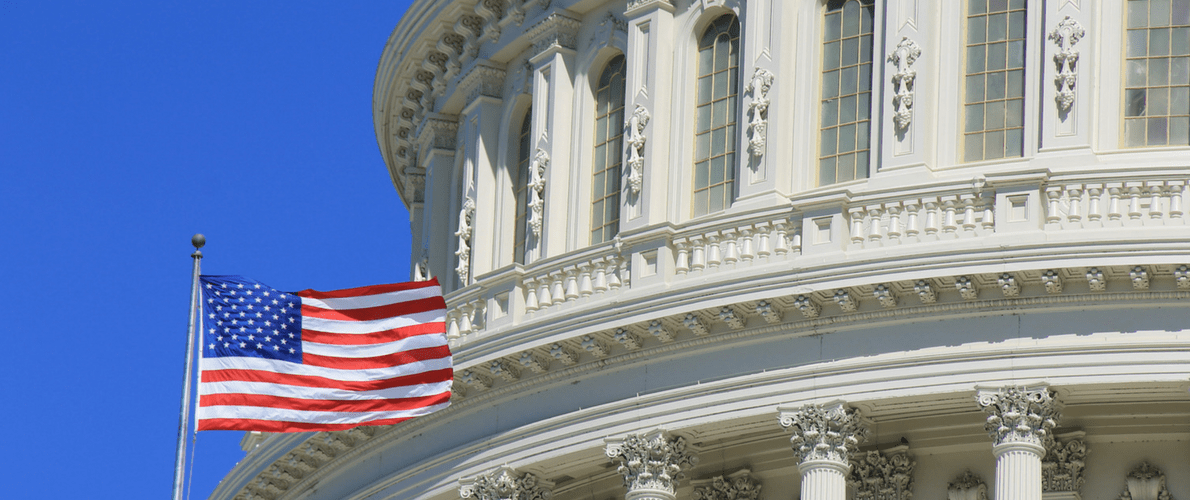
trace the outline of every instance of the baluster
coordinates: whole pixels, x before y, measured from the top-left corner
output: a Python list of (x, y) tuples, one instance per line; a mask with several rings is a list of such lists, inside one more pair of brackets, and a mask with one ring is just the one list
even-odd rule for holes
[(618, 273), (623, 287), (630, 288), (631, 284), (630, 261), (627, 259), (619, 258), (617, 264), (617, 273)]
[(1140, 200), (1141, 194), (1141, 190), (1139, 184), (1128, 183), (1127, 190), (1129, 198), (1129, 210), (1128, 214), (1131, 220), (1139, 220), (1142, 216)]
[(961, 200), (964, 212), (962, 226), (965, 231), (972, 232), (976, 229), (975, 212), (975, 196), (971, 194), (963, 194)]
[(471, 315), (472, 317), (473, 311), (470, 303), (458, 306), (459, 312), (459, 329), (461, 334), (467, 334), (471, 332), (473, 328)]
[(932, 235), (938, 233), (939, 229), (938, 224), (938, 203), (935, 201), (930, 201), (925, 203), (926, 212), (925, 229), (925, 233), (928, 235)]
[(1060, 206), (1061, 187), (1048, 187), (1046, 190), (1046, 194), (1048, 201), (1047, 208), (1047, 223), (1061, 223)]
[(565, 276), (561, 270), (550, 273), (551, 287), (551, 295), (554, 305), (558, 305), (563, 303), (567, 300), (565, 286)]
[(593, 287), (595, 291), (601, 293), (607, 291), (609, 287), (608, 284), (606, 267), (607, 267), (607, 257), (602, 257), (595, 260), (593, 264), (594, 266), (594, 278)]
[(882, 240), (884, 236), (882, 232), (881, 222), (882, 220), (882, 210), (878, 207), (872, 207), (868, 212), (870, 222), (869, 227), (869, 240), (874, 241), (878, 241)]
[(1163, 214), (1161, 199), (1163, 197), (1164, 189), (1163, 183), (1159, 182), (1153, 182), (1148, 186), (1150, 194), (1150, 200), (1149, 213), (1150, 219), (1161, 219)]
[(569, 266), (564, 269), (563, 279), (565, 294), (565, 299), (568, 301), (574, 300), (580, 297), (578, 281), (578, 274), (574, 266)]
[(579, 282), (578, 286), (580, 295), (584, 297), (592, 295), (594, 292), (591, 273), (592, 275), (591, 263), (584, 263), (579, 265)]
[(947, 199), (943, 204), (945, 212), (943, 222), (943, 227), (942, 229), (944, 233), (954, 233), (957, 231), (958, 227), (956, 220), (956, 209), (957, 199)]
[(1102, 190), (1101, 186), (1087, 186), (1088, 206), (1087, 220), (1096, 222), (1100, 221), (1102, 216), (1100, 211), (1101, 209), (1100, 205), (1101, 201)]
[(1120, 199), (1122, 195), (1122, 187), (1108, 187), (1109, 196), (1108, 217), (1112, 221), (1121, 219), (1122, 215), (1120, 207)]
[(892, 204), (885, 209), (889, 215), (888, 232), (888, 237), (890, 241), (899, 240), (902, 234), (901, 230), (900, 215), (901, 209), (897, 204)]
[(717, 232), (712, 232), (707, 235), (709, 239), (707, 262), (708, 267), (716, 268), (722, 263), (721, 250), (721, 235)]
[(736, 263), (739, 259), (737, 235), (737, 231), (733, 229), (726, 229), (721, 232), (722, 241), (724, 242), (725, 249), (723, 259), (724, 263)]
[(449, 319), (447, 331), (447, 338), (451, 341), (455, 341), (461, 337), (460, 333), (458, 313), (453, 309), (449, 315)]
[(782, 220), (775, 221), (773, 225), (776, 233), (776, 244), (774, 250), (777, 254), (782, 255), (786, 254), (790, 250), (788, 246), (788, 222), (782, 219)]
[(532, 312), (537, 310), (539, 306), (535, 285), (533, 280), (524, 280), (523, 285), (526, 291), (525, 311)]
[(754, 240), (754, 234), (751, 226), (740, 228), (741, 240), (741, 259), (745, 261), (751, 261), (756, 257), (755, 252), (753, 238)]
[(1066, 219), (1072, 223), (1077, 223), (1081, 222), (1081, 207), (1082, 185), (1073, 185), (1066, 187), (1070, 203), (1070, 207)]
[(754, 224), (754, 231), (757, 235), (759, 241), (758, 242), (757, 255), (760, 257), (768, 257), (771, 253), (770, 241), (771, 233), (771, 224), (767, 222)]
[(864, 233), (863, 229), (864, 225), (864, 211), (860, 208), (855, 208), (848, 211), (851, 222), (851, 240), (853, 244), (861, 245), (864, 241)]
[(1172, 219), (1179, 219), (1183, 217), (1182, 204), (1183, 192), (1185, 187), (1185, 183), (1181, 181), (1172, 181), (1169, 183), (1170, 195), (1170, 200), (1169, 217)]
[(916, 201), (912, 201), (905, 204), (905, 208), (907, 215), (907, 221), (905, 231), (905, 235), (908, 237), (916, 237), (919, 233), (919, 212), (920, 206)]
[(790, 250), (797, 254), (801, 254), (802, 244), (802, 229), (800, 224), (793, 228), (793, 234), (791, 240)]
[(981, 203), (983, 210), (983, 214), (981, 220), (981, 224), (984, 230), (993, 231), (995, 226), (994, 219), (994, 194), (992, 198), (981, 198)]
[(614, 256), (607, 259), (607, 268), (606, 272), (609, 289), (610, 290), (618, 289), (623, 285), (619, 277), (619, 262), (621, 258), (618, 256)]
[(705, 259), (705, 253), (704, 240), (702, 236), (694, 236), (690, 238), (692, 245), (692, 255), (691, 270), (700, 270), (704, 269), (706, 264)]
[(550, 292), (550, 281), (548, 276), (541, 276), (536, 281), (538, 288), (539, 309), (552, 305), (553, 301)]
[(680, 275), (688, 274), (689, 270), (689, 240), (685, 238), (679, 238), (674, 241), (674, 245), (676, 249), (676, 253), (675, 272)]

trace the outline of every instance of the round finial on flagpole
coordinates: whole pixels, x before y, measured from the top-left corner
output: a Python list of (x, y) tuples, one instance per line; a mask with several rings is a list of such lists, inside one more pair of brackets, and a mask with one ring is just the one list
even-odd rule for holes
[(198, 233), (193, 236), (191, 241), (193, 246), (197, 249), (199, 249), (205, 245), (206, 241), (205, 237), (202, 233)]

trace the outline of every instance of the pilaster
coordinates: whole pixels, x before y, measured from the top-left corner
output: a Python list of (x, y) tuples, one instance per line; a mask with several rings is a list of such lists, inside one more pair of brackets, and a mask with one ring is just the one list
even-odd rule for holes
[(672, 435), (661, 428), (644, 434), (631, 434), (621, 439), (607, 439), (605, 450), (607, 456), (620, 464), (617, 471), (623, 476), (627, 491), (625, 500), (676, 500), (675, 491), (680, 481), (685, 478), (684, 472), (697, 464), (698, 458), (694, 450), (690, 449), (685, 437)]
[(450, 248), (452, 233), (438, 221), (455, 219), (452, 210), (451, 189), (457, 144), (458, 126), (458, 117), (451, 115), (432, 115), (423, 122), (418, 138), (418, 158), (422, 167), (420, 177), (407, 177), (407, 186), (421, 184), (422, 201), (416, 209), (411, 209), (411, 232), (413, 236), (411, 256), (418, 265), (423, 260), (427, 267), (420, 278), (427, 279), (432, 276), (451, 276), (453, 266), (445, 252), (427, 252), (429, 248)]
[[(1042, 34), (1037, 43), (1042, 50), (1041, 63), (1038, 67), (1040, 74), (1037, 80), (1041, 82), (1040, 103), (1041, 140), (1040, 151), (1090, 148), (1091, 132), (1090, 122), (1095, 104), (1095, 71), (1081, 62), (1094, 60), (1093, 48), (1096, 44), (1096, 33), (1090, 27), (1094, 26), (1094, 9), (1081, 9), (1079, 3), (1062, 0), (1045, 0)], [(1041, 15), (1041, 11), (1033, 10), (1028, 15)]]
[(980, 389), (976, 397), (977, 403), (988, 414), (985, 427), (994, 442), (993, 451), (996, 458), (995, 500), (1042, 500), (1042, 467), (1041, 460), (1045, 453), (1045, 444), (1053, 439), (1050, 433), (1060, 417), (1060, 405), (1045, 385), (1033, 387), (1006, 387), (994, 390)]
[(821, 405), (812, 404), (790, 409), (778, 408), (780, 426), (793, 433), (790, 441), (799, 463), (797, 468), (801, 474), (801, 498), (817, 500), (846, 500), (846, 479), (852, 454), (856, 452), (857, 446), (867, 438), (868, 430), (858, 410), (847, 408), (843, 402), (837, 401)]
[[(461, 81), (460, 87), (468, 98), (459, 122), (463, 170), (466, 182), (464, 186), (464, 198), (472, 200), (475, 208), (473, 241), (482, 242), (498, 241), (497, 232), (501, 222), (498, 218), (498, 157), (502, 112), (501, 94), (506, 73), (502, 65), (480, 60)], [(500, 253), (506, 250), (490, 244), (472, 246), (472, 264), (471, 277), (478, 276), (499, 267)]]
[[(939, 14), (938, 9), (929, 0), (893, 0), (886, 3), (883, 36), (884, 40), (873, 44), (873, 99), (879, 98), (879, 113), (874, 113), (872, 127), (880, 131), (880, 136), (873, 135), (873, 140), (880, 140), (880, 149), (873, 148), (880, 160), (872, 165), (872, 172), (927, 165), (931, 163), (931, 154), (926, 141), (936, 126), (943, 133), (950, 133), (957, 129), (947, 129), (948, 124), (936, 123), (934, 118), (943, 104), (939, 102), (941, 97), (934, 92), (937, 87), (938, 62), (943, 56), (936, 41), (939, 29), (954, 31), (954, 36), (962, 36), (958, 25), (939, 28), (935, 19)], [(883, 66), (877, 74), (877, 66)]]
[(529, 227), (526, 231), (525, 264), (567, 251), (566, 236), (571, 222), (568, 217), (570, 204), (569, 197), (574, 90), (574, 71), (578, 31), (581, 25), (578, 18), (561, 9), (550, 14), (528, 30), (528, 35), (533, 44), (529, 61), (533, 68), (533, 101), (530, 145), (532, 150), (528, 193), (530, 197)]
[[(671, 170), (677, 175), (690, 169), (684, 166), (670, 169), (671, 121), (673, 98), (674, 7), (668, 0), (631, 0), (625, 13), (628, 25), (625, 113), (626, 121), (636, 117), (625, 143), (632, 135), (642, 138), (641, 147), (625, 152), (624, 171), (627, 180), (638, 171), (640, 182), (624, 183), (635, 187), (625, 190), (622, 199), (620, 226), (621, 232), (668, 220), (668, 198)], [(634, 159), (639, 161), (639, 169), (629, 162)], [(638, 158), (630, 158), (629, 153), (635, 153)]]

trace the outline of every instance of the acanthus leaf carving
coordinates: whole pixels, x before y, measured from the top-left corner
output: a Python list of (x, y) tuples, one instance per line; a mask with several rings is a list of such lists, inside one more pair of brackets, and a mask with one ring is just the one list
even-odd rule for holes
[(695, 500), (758, 500), (763, 487), (756, 479), (752, 477), (749, 470), (743, 469), (727, 476), (718, 476), (713, 478), (709, 485), (695, 488), (692, 495)]
[(913, 474), (916, 463), (909, 457), (905, 446), (901, 446), (886, 454), (876, 451), (865, 452), (852, 460), (848, 481), (856, 490), (855, 500), (912, 500)]
[(1077, 80), (1077, 64), (1079, 57), (1079, 52), (1073, 48), (1085, 34), (1085, 29), (1074, 19), (1070, 16), (1066, 16), (1048, 35), (1048, 39), (1052, 41), (1059, 47), (1054, 56), (1057, 72), (1054, 82), (1057, 89), (1057, 94), (1055, 98), (1059, 111), (1066, 112), (1071, 108), (1075, 99), (1075, 87)]
[(694, 466), (698, 460), (697, 454), (689, 448), (685, 436), (672, 436), (664, 430), (658, 430), (645, 434), (630, 434), (622, 440), (608, 440), (605, 452), (608, 457), (619, 463), (618, 472), (623, 476), (625, 484), (630, 492), (640, 490), (660, 490), (673, 494), (680, 480), (685, 478), (684, 471)]
[(507, 466), (497, 469), (473, 478), (459, 480), (459, 493), (462, 498), (474, 498), (478, 500), (549, 500), (552, 496), (552, 483), (541, 479), (531, 473), (521, 473)]
[(846, 407), (840, 402), (827, 405), (809, 404), (792, 411), (782, 411), (779, 416), (779, 424), (787, 430), (792, 431), (791, 444), (800, 463), (815, 460), (827, 460), (845, 464), (849, 462), (852, 454), (856, 452), (858, 445), (866, 440), (869, 432), (858, 410)]
[(1142, 462), (1140, 466), (1130, 472), (1126, 479), (1126, 487), (1118, 500), (1173, 500), (1171, 495), (1166, 486), (1166, 478), (1163, 472), (1147, 462)]
[(749, 152), (754, 156), (763, 156), (766, 148), (767, 113), (770, 102), (768, 93), (775, 80), (775, 75), (770, 71), (761, 67), (757, 67), (745, 90), (753, 95), (749, 108), (751, 115), (749, 126)]
[(1079, 492), (1084, 482), (1083, 475), (1087, 450), (1085, 442), (1081, 439), (1072, 439), (1066, 442), (1051, 441), (1047, 447), (1046, 453), (1042, 461), (1042, 478), (1043, 492)]
[(1010, 386), (995, 391), (981, 390), (976, 396), (977, 403), (987, 415), (985, 429), (993, 439), (995, 446), (1010, 443), (1027, 443), (1042, 446), (1052, 438), (1051, 433), (1060, 418), (1060, 404), (1046, 387), (1032, 388)]
[(969, 470), (968, 470), (954, 481), (948, 484), (948, 500), (987, 500), (987, 488), (986, 484), (980, 477)]
[(894, 88), (893, 104), (894, 108), (894, 122), (899, 130), (907, 129), (912, 119), (912, 111), (914, 103), (916, 71), (912, 66), (921, 54), (921, 49), (913, 40), (906, 36), (901, 40), (893, 51), (888, 56), (886, 60), (896, 66), (896, 72), (892, 76), (892, 81)]
[(629, 171), (628, 183), (630, 191), (635, 195), (639, 195), (643, 187), (644, 148), (647, 138), (644, 133), (645, 128), (651, 119), (651, 115), (647, 109), (640, 104), (636, 104), (634, 111), (629, 117), (626, 126), (629, 155), (628, 159)]

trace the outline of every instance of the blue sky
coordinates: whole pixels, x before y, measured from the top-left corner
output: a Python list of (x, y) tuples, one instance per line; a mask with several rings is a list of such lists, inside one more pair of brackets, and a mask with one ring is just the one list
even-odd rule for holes
[[(0, 1), (0, 311), (6, 320), (0, 327), (0, 425), (6, 432), (0, 475), (4, 498), (167, 498), (171, 485), (181, 388), (193, 232), (207, 234), (203, 272), (211, 274), (242, 274), (284, 290), (341, 288), (408, 280), (408, 215), (391, 183), (376, 144), (371, 115), (372, 85), (380, 52), (409, 2), (68, 2)], [(198, 438), (191, 498), (206, 498), (242, 455), (239, 432), (205, 432)]]

